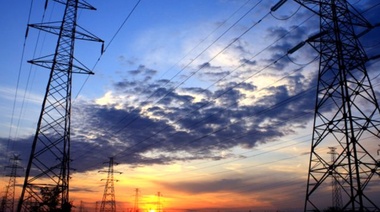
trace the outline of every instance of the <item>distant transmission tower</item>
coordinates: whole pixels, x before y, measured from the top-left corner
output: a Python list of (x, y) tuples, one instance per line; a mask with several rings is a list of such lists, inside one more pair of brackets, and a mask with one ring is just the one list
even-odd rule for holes
[(139, 212), (139, 190), (137, 187), (135, 190), (135, 198), (133, 212)]
[[(342, 206), (342, 202), (341, 189), (339, 185), (339, 179), (338, 170), (339, 169), (335, 168), (328, 174), (331, 176), (332, 195), (332, 204), (334, 209), (336, 210), (340, 210)], [(335, 166), (336, 156), (339, 153), (336, 153), (336, 147), (329, 147), (330, 151), (329, 150), (328, 154), (331, 154), (331, 161), (330, 166)]]
[(95, 10), (95, 8), (84, 2), (79, 2), (79, 0), (54, 0), (66, 6), (65, 7), (62, 22), (54, 22), (35, 24), (29, 25), (31, 27), (57, 35), (58, 39), (54, 54), (28, 61), (33, 64), (50, 69), (50, 75), (42, 105), (42, 109), (39, 118), (35, 135), (32, 145), (30, 157), (28, 163), (24, 182), (18, 206), (17, 211), (71, 211), (71, 204), (69, 203), (70, 139), (71, 109), (72, 73), (93, 74), (88, 68), (80, 66), (74, 64), (74, 45), (75, 39), (103, 42), (102, 40), (91, 34), (86, 31), (84, 32), (77, 31), (78, 26), (76, 21), (78, 8)]
[(157, 207), (156, 212), (163, 212), (163, 209), (161, 201), (161, 196), (162, 196), (161, 192), (158, 192), (157, 195)]
[(115, 192), (114, 189), (114, 176), (113, 178), (114, 173), (120, 173), (121, 175), (121, 172), (115, 172), (114, 169), (114, 165), (116, 165), (119, 163), (115, 163), (113, 157), (110, 157), (110, 158), (109, 162), (104, 162), (109, 164), (108, 167), (108, 171), (98, 171), (100, 172), (104, 172), (108, 173), (107, 178), (101, 180), (106, 180), (103, 196), (100, 208), (100, 212), (116, 212)]
[(5, 193), (2, 199), (0, 208), (0, 212), (12, 212), (14, 211), (15, 191), (16, 182), (16, 178), (20, 176), (17, 175), (17, 170), (22, 168), (22, 167), (18, 165), (20, 160), (21, 160), (19, 156), (20, 155), (14, 155), (10, 160), (12, 161), (10, 166), (5, 166), (5, 168), (10, 168), (10, 174), (6, 176), (9, 176), (9, 182), (7, 186), (6, 185)]
[(95, 212), (98, 212), (98, 201), (96, 201), (95, 204)]
[[(376, 153), (376, 147), (380, 140), (380, 110), (375, 94), (366, 70), (365, 64), (368, 59), (353, 28), (363, 27), (367, 30), (372, 28), (372, 25), (353, 9), (346, 0), (295, 0), (299, 3), (319, 15), (320, 19), (320, 34), (310, 38), (308, 42), (320, 53), (320, 61), (312, 143), (305, 204), (305, 211), (321, 211), (326, 209), (326, 202), (327, 192), (331, 186), (329, 180), (332, 175), (335, 179), (342, 193), (342, 211), (380, 211), (379, 206), (375, 204), (379, 197), (379, 192), (369, 189), (377, 183), (372, 176), (379, 174), (379, 163), (374, 157)], [(329, 155), (325, 153), (329, 146), (334, 146), (336, 154), (335, 162), (331, 165)], [(313, 11), (314, 6), (319, 6), (319, 11)]]
[(80, 203), (79, 212), (85, 212), (86, 211), (84, 205), (83, 201), (80, 201)]

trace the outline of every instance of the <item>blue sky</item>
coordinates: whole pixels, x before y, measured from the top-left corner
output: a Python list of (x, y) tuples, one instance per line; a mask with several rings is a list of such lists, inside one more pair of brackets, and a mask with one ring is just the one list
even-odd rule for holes
[[(317, 53), (307, 45), (292, 55), (286, 56), (287, 51), (319, 30), (318, 17), (291, 0), (273, 14), (267, 14), (277, 1), (213, 0), (142, 0), (126, 22), (121, 25), (138, 1), (114, 1), (91, 1), (98, 11), (80, 11), (78, 24), (105, 41), (106, 51), (100, 56), (101, 44), (76, 41), (76, 57), (96, 74), (92, 76), (74, 75), (73, 90), (72, 145), (73, 165), (77, 170), (76, 177), (94, 182), (96, 188), (77, 185), (76, 190), (97, 194), (103, 190), (97, 171), (103, 168), (103, 162), (112, 155), (122, 164), (123, 178), (130, 183), (121, 184), (131, 192), (138, 184), (154, 191), (159, 189), (170, 194), (167, 201), (174, 204), (190, 201), (193, 194), (199, 195), (200, 207), (215, 208), (217, 204), (210, 200), (219, 199), (222, 206), (233, 207), (233, 203), (242, 202), (235, 207), (248, 207), (256, 204), (258, 209), (302, 208), (307, 174), (309, 143), (311, 138), (316, 76), (318, 68)], [(21, 58), (30, 5), (17, 0), (5, 3), (0, 9), (2, 16), (0, 23), (4, 30), (0, 35), (2, 50), (0, 54), (2, 70), (0, 74), (0, 136), (1, 162), (5, 164), (10, 156), (3, 151), (20, 153), (25, 162), (29, 151), (28, 147), (34, 132), (49, 71), (28, 65), (26, 60), (53, 53), (55, 37), (30, 28), (26, 41), (24, 57)], [(376, 1), (349, 1), (372, 23), (377, 23), (379, 7)], [(380, 30), (376, 28), (366, 35), (361, 40), (369, 56), (378, 54), (377, 46)], [(43, 21), (60, 20), (61, 5), (50, 0)], [(29, 23), (39, 23), (42, 19), (44, 1), (34, 1)], [(375, 87), (378, 83), (377, 70), (379, 65), (375, 62), (370, 62), (367, 66)], [(229, 200), (232, 194), (237, 197)], [(300, 204), (288, 204), (295, 201)]]

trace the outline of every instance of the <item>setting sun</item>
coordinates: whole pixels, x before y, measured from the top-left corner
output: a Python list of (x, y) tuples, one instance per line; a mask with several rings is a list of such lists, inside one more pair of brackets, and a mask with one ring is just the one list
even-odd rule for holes
[(100, 1), (89, 0), (31, 1), (27, 4), (20, 1), (4, 1), (0, 10), (3, 31), (0, 35), (0, 201), (0, 212), (60, 211), (71, 212), (202, 212), (297, 211), (380, 211), (380, 73), (380, 26), (380, 1), (340, 0), (287, 0), (129, 0)]

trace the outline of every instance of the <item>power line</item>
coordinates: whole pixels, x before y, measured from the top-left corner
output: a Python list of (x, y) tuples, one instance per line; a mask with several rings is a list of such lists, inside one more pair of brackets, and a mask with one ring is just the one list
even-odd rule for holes
[[(282, 150), (294, 146), (295, 146), (306, 142), (310, 140), (305, 140), (298, 142), (286, 145), (287, 146), (282, 146), (272, 149), (263, 151), (259, 153), (254, 154), (247, 156), (244, 155), (244, 157), (235, 159), (233, 160), (223, 162), (207, 166), (201, 167), (186, 171), (182, 171), (181, 174), (186, 173), (202, 170), (211, 168), (231, 163), (239, 161), (245, 160), (264, 155)], [(269, 164), (279, 162), (279, 161), (283, 161), (285, 159), (280, 159), (271, 162), (267, 162), (263, 164), (250, 166), (244, 167), (238, 170), (251, 168), (255, 167)], [(227, 172), (231, 172), (234, 170), (227, 170), (229, 171), (224, 171), (212, 173), (212, 175), (214, 175)], [(172, 174), (167, 174), (163, 175), (160, 175), (159, 177), (171, 175), (174, 175)], [(292, 160), (293, 157), (288, 158)], [(259, 150), (254, 150), (257, 151)]]
[[(192, 143), (194, 142), (205, 138), (213, 134), (217, 133), (222, 130), (226, 129), (228, 127), (241, 121), (242, 120), (236, 120), (230, 124), (217, 130), (215, 130), (210, 133), (206, 134), (191, 141), (188, 143)], [(274, 108), (279, 106), (284, 103), (288, 101), (287, 100), (294, 98), (300, 95), (301, 93), (303, 96), (306, 91), (305, 91), (296, 95), (285, 100), (284, 101), (273, 106), (268, 109), (262, 109), (264, 110), (257, 112), (259, 113), (251, 114), (250, 117), (257, 115), (265, 111), (268, 111)], [(142, 143), (147, 140), (151, 138), (154, 138), (157, 134), (162, 132), (168, 128), (170, 126), (167, 126), (162, 129), (158, 131), (151, 136), (139, 142), (132, 146), (133, 147)], [(282, 55), (284, 56), (280, 56), (279, 59), (278, 59), (264, 67), (262, 70), (263, 70), (274, 64), (279, 60), (285, 57), (287, 55)], [(221, 94), (216, 98), (218, 98), (229, 91), (233, 90), (231, 89), (238, 86), (240, 83), (230, 89), (227, 90)], [(114, 155), (118, 155), (122, 154), (123, 150), (121, 153), (121, 151), (118, 153)], [(155, 145), (154, 143), (153, 143), (148, 146)], [(243, 81), (243, 82), (249, 79), (250, 78), (248, 78)], [(255, 75), (251, 75), (251, 77), (253, 76)], [(131, 147), (127, 148), (130, 149)]]
[[(92, 68), (93, 71), (99, 62), (101, 58), (106, 51), (113, 42), (116, 37), (134, 12), (138, 6), (140, 4), (141, 0), (138, 0), (132, 9), (128, 14), (122, 23), (112, 37), (110, 41), (106, 46), (104, 49), (104, 45), (103, 43), (101, 54), (96, 61), (96, 62)], [(87, 76), (85, 80), (79, 90), (77, 94), (76, 94), (74, 99), (77, 99), (82, 90), (87, 82), (89, 78), (89, 76)]]
[[(285, 34), (272, 43), (262, 50), (260, 51), (252, 57), (249, 59), (251, 60), (255, 58), (257, 56), (262, 53), (275, 43), (282, 39), (292, 31), (308, 20), (315, 15), (312, 15), (296, 27), (292, 28), (289, 32)], [(217, 83), (218, 83), (233, 72), (242, 67), (245, 64), (241, 64), (241, 65), (237, 67), (228, 74), (224, 76), (215, 82), (211, 84), (208, 88), (209, 88)], [(261, 71), (256, 72), (243, 81), (239, 83), (235, 86), (226, 91), (227, 92), (238, 86), (240, 84), (255, 76), (268, 67), (266, 65), (266, 68), (261, 69)], [(136, 118), (131, 121), (128, 124), (118, 131), (116, 132), (119, 132), (124, 128), (130, 125), (131, 123), (132, 122), (136, 120), (138, 118)], [(208, 105), (207, 103), (197, 108), (197, 110), (198, 110)], [(218, 99), (218, 98), (224, 94), (224, 93), (222, 94), (216, 98), (212, 99), (214, 100)], [(304, 65), (307, 65), (309, 64), (313, 61), (311, 61)], [(163, 99), (163, 97), (156, 102), (156, 103)], [(168, 95), (169, 92), (168, 92), (164, 95)], [(276, 63), (278, 60), (275, 61), (275, 62)], [(209, 63), (211, 61), (210, 59)], [(194, 112), (193, 110), (192, 112)]]
[[(177, 88), (181, 85), (192, 76), (194, 75), (194, 73), (192, 74), (183, 81), (173, 88), (157, 101), (156, 102), (156, 103), (160, 101), (166, 96), (170, 93), (169, 92)], [(262, 17), (259, 21), (254, 24), (242, 33), (239, 37), (241, 37), (245, 34), (255, 26), (259, 23), (266, 17), (269, 15), (269, 11), (267, 14)], [(236, 39), (231, 42), (221, 51), (216, 55), (212, 58), (214, 59), (222, 52), (234, 43), (238, 39)], [(115, 133), (121, 132), (120, 131), (122, 130), (136, 120), (137, 120), (138, 117), (132, 119), (129, 123)], [(199, 71), (203, 68), (201, 68), (196, 71)], [(276, 63), (278, 60), (275, 61), (275, 62)], [(307, 21), (309, 19), (308, 17)], [(209, 61), (210, 62), (212, 59)]]
[[(269, 11), (265, 16), (255, 23), (241, 34), (239, 37), (241, 37), (249, 31), (259, 23), (266, 17), (269, 15)], [(212, 58), (214, 59), (222, 52), (234, 43), (238, 39), (234, 39), (233, 41), (228, 44), (225, 48)], [(130, 121), (127, 125), (117, 131), (116, 133), (118, 133), (126, 127), (130, 125), (130, 124), (138, 119), (138, 117), (136, 117)], [(179, 85), (183, 84), (186, 80), (190, 78), (192, 76), (188, 77), (186, 77), (188, 78), (180, 83), (180, 84), (170, 90), (173, 90), (179, 87)], [(170, 91), (165, 94), (164, 93), (164, 97), (161, 97), (158, 101), (157, 99), (156, 103), (160, 101), (166, 96), (167, 96)], [(254, 5), (249, 11), (250, 11), (256, 7), (261, 1), (260, 2)], [(232, 26), (228, 28), (228, 30), (232, 28)], [(246, 16), (249, 13), (245, 13)], [(235, 26), (237, 22), (235, 22), (234, 24)], [(226, 31), (222, 34), (224, 34), (228, 31)], [(203, 68), (201, 68), (197, 71), (199, 71)], [(240, 20), (243, 18), (241, 17), (239, 20)], [(209, 48), (211, 45), (208, 46), (208, 47)], [(217, 37), (220, 38), (221, 36)], [(212, 42), (215, 43), (216, 41)], [(203, 52), (205, 51), (204, 49)], [(107, 131), (109, 131), (108, 129)]]
[[(164, 86), (168, 85), (171, 81), (181, 73), (188, 67), (198, 58), (204, 53), (219, 40), (228, 32), (235, 26), (246, 16), (255, 8), (258, 7), (256, 6), (262, 2), (260, 0), (260, 2), (256, 4), (252, 7), (246, 12), (226, 30), (214, 40), (205, 48), (199, 53), (196, 55), (197, 56), (184, 66), (173, 76), (162, 86)], [(196, 45), (179, 60), (176, 64), (180, 64), (178, 63), (183, 60), (188, 55), (204, 42), (209, 37), (215, 32), (230, 19), (241, 9), (251, 0), (248, 0), (228, 17), (226, 21), (219, 25), (211, 32)], [(158, 89), (153, 92), (147, 97), (146, 97), (144, 101), (148, 101), (150, 99), (157, 93), (159, 89)], [(127, 123), (124, 127), (125, 128), (127, 127), (139, 118), (137, 115), (134, 119), (133, 117), (132, 120)], [(126, 116), (125, 116), (118, 121), (114, 126), (115, 126), (130, 117), (128, 116), (130, 115)], [(175, 65), (172, 66), (172, 67), (168, 69), (165, 73), (163, 73), (161, 77), (165, 75), (168, 71), (174, 67)], [(161, 99), (163, 98), (162, 96), (157, 102)], [(140, 96), (143, 92), (143, 90), (140, 94)], [(136, 111), (137, 109), (133, 110)], [(120, 131), (122, 130), (121, 128)]]
[(283, 20), (287, 20), (291, 18), (296, 15), (301, 8), (302, 8), (301, 5), (299, 5), (295, 12), (294, 12), (290, 15), (287, 17), (283, 17), (279, 18), (281, 17), (276, 17), (273, 12), (272, 10), (270, 14), (273, 15), (271, 16), (278, 20), (285, 21)]
[[(15, 94), (14, 95), (14, 99), (12, 107), (11, 118), (9, 130), (9, 134), (6, 147), (6, 151), (4, 152), (8, 152), (9, 150), (9, 145), (12, 135), (13, 122), (15, 114), (16, 103), (18, 98), (19, 87), (21, 76), (22, 69), (22, 65), (24, 61), (24, 59), (26, 44), (28, 31), (25, 32), (25, 33), (22, 50), (19, 66), (17, 78)], [(30, 23), (31, 15), (32, 10), (34, 1), (32, 0), (30, 3), (28, 16), (27, 23), (28, 24)], [(44, 15), (42, 16), (43, 18), (44, 16)], [(44, 13), (45, 14), (45, 10)]]
[[(176, 73), (164, 86), (168, 84), (170, 82), (187, 68), (198, 58), (204, 53), (219, 40), (228, 32), (235, 26), (246, 16), (262, 2), (262, 0), (261, 0), (252, 7), (242, 16), (236, 21), (226, 30), (220, 35), (210, 44), (199, 53), (197, 54), (195, 58), (191, 60), (191, 61), (181, 68), (181, 70)], [(190, 76), (187, 76), (186, 79), (179, 83), (175, 86), (172, 87), (154, 102), (153, 104), (156, 104), (161, 101), (169, 94), (180, 86), (193, 76), (202, 69), (204, 68), (202, 67), (196, 71), (190, 74)], [(237, 39), (234, 39), (233, 41), (229, 43), (226, 47), (214, 56), (212, 60), (207, 61), (210, 62), (237, 41)], [(136, 116), (119, 130), (117, 133), (127, 127), (134, 122), (140, 117)], [(160, 89), (156, 89), (152, 94), (147, 97), (145, 101), (146, 101), (153, 97), (159, 90)], [(260, 21), (256, 23), (242, 34), (238, 37), (242, 37), (245, 34), (251, 29), (258, 24), (261, 20)], [(128, 117), (123, 117), (118, 123), (119, 123)]]
[[(168, 126), (164, 128), (155, 133), (151, 136), (147, 137), (146, 139), (142, 140), (134, 145), (127, 148), (125, 149), (130, 149), (140, 144), (149, 139), (153, 138), (159, 133), (163, 132)], [(212, 134), (216, 133), (219, 131), (214, 131), (210, 133), (209, 133), (187, 143), (189, 144), (196, 141), (207, 137), (211, 135)], [(283, 58), (287, 55), (283, 55), (277, 60), (271, 63), (264, 67), (261, 71), (276, 63), (280, 58)], [(272, 109), (265, 109), (263, 110), (258, 112), (250, 115), (250, 117), (257, 115), (265, 111), (269, 111)], [(121, 151), (118, 152), (120, 153), (115, 153), (115, 156), (119, 155), (124, 153), (125, 154), (125, 150)], [(236, 121), (236, 122), (230, 124), (222, 129), (222, 130), (229, 126), (230, 126), (240, 121)], [(158, 143), (153, 143), (147, 146), (152, 146)], [(283, 104), (283, 102), (282, 102), (278, 104), (277, 105), (277, 106)], [(254, 74), (249, 77), (252, 77), (256, 74)], [(87, 151), (85, 154), (90, 152), (91, 151)], [(234, 106), (232, 105), (228, 106), (230, 107)], [(220, 94), (219, 98), (221, 96)], [(218, 111), (221, 112), (223, 111)], [(209, 118), (211, 117), (206, 117)], [(83, 155), (82, 153), (82, 155), (81, 158)], [(246, 80), (248, 80), (247, 78)], [(275, 105), (274, 107), (276, 107)], [(130, 155), (129, 153), (128, 155)], [(127, 155), (123, 155), (125, 156)], [(215, 116), (215, 113), (214, 114)]]

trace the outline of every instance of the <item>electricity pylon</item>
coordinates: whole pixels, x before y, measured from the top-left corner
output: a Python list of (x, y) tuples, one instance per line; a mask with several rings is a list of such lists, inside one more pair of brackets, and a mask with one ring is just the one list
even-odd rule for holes
[(54, 0), (57, 2), (63, 4), (65, 8), (62, 21), (45, 23), (33, 24), (29, 26), (58, 36), (54, 54), (28, 61), (33, 64), (50, 69), (50, 74), (36, 130), (26, 171), (24, 183), (18, 205), (17, 211), (71, 211), (71, 205), (69, 201), (70, 157), (70, 139), (71, 109), (72, 73), (93, 74), (88, 68), (74, 64), (76, 60), (74, 57), (74, 44), (76, 39), (92, 41), (103, 42), (102, 40), (91, 34), (86, 31), (82, 32), (78, 30), (77, 19), (77, 14), (78, 8), (94, 10), (95, 8), (88, 4), (77, 0)]
[(98, 212), (98, 201), (96, 201), (95, 204), (95, 212)]
[(135, 198), (133, 212), (139, 212), (139, 190), (137, 187), (135, 190)]
[[(331, 170), (332, 173), (328, 173), (331, 177), (332, 195), (332, 201), (333, 209), (338, 210), (342, 207), (342, 203), (341, 190), (339, 183), (338, 169), (336, 168), (335, 170)], [(337, 152), (336, 151), (336, 147), (329, 147), (330, 151), (329, 150), (328, 154), (331, 154), (331, 164), (334, 164), (336, 159)]]
[(19, 166), (19, 161), (21, 160), (19, 155), (15, 155), (10, 159), (12, 162), (10, 166), (5, 166), (5, 168), (10, 168), (10, 174), (6, 176), (9, 176), (9, 181), (7, 187), (6, 185), (5, 193), (2, 200), (0, 208), (0, 212), (13, 212), (14, 210), (15, 192), (16, 178), (20, 176), (17, 175), (17, 170), (22, 168), (23, 167)]
[(107, 174), (107, 178), (101, 180), (106, 180), (106, 184), (105, 184), (103, 196), (100, 208), (100, 212), (116, 212), (115, 192), (114, 187), (114, 181), (118, 181), (113, 179), (114, 173), (121, 173), (119, 174), (123, 173), (121, 172), (114, 171), (114, 165), (118, 165), (118, 163), (114, 162), (114, 158), (112, 157), (111, 156), (109, 162), (104, 162), (109, 164), (108, 165), (108, 170), (106, 171), (98, 171), (101, 172), (106, 172)]
[[(346, 0), (295, 0), (300, 4), (314, 12), (320, 17), (320, 33), (308, 39), (308, 43), (320, 53), (320, 60), (312, 142), (305, 204), (304, 211), (321, 211), (326, 208), (326, 203), (327, 192), (331, 185), (328, 180), (332, 174), (342, 192), (342, 211), (379, 211), (378, 201), (379, 193), (371, 189), (375, 184), (373, 176), (379, 174), (379, 163), (374, 157), (376, 153), (376, 147), (380, 140), (380, 112), (378, 103), (366, 69), (365, 64), (368, 59), (358, 39), (355, 29), (363, 27), (367, 30), (372, 28), (371, 24), (351, 7)], [(334, 163), (330, 163), (330, 158), (326, 151), (329, 146), (335, 146), (337, 155)], [(320, 6), (318, 11), (312, 10), (316, 6)]]
[(84, 205), (83, 201), (80, 201), (80, 203), (79, 212), (85, 212), (86, 211)]
[(162, 195), (161, 192), (158, 192), (157, 195), (157, 205), (156, 212), (163, 212), (163, 207), (162, 206), (161, 199)]

